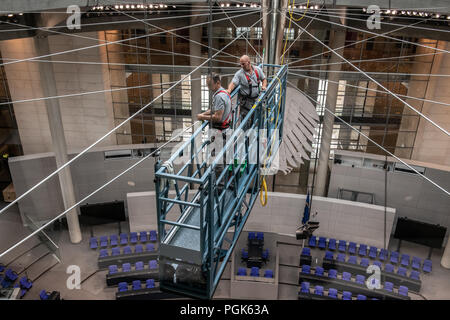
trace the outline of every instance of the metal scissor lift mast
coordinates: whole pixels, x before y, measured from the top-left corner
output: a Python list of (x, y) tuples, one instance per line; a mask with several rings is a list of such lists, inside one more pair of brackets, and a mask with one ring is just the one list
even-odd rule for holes
[[(268, 168), (281, 142), (286, 88), (287, 66), (271, 65), (263, 66), (276, 68), (277, 72), (271, 79), (267, 88), (260, 96), (251, 110), (236, 129), (227, 137), (225, 146), (212, 158), (209, 153), (213, 142), (204, 136), (204, 131), (209, 128), (209, 123), (205, 122), (172, 155), (169, 160), (163, 163), (159, 159), (155, 165), (156, 198), (160, 246), (159, 255), (161, 289), (199, 298), (212, 298), (218, 283), (256, 200), (260, 189), (260, 169), (265, 161)], [(227, 159), (225, 169), (216, 177), (215, 168), (223, 162), (223, 156)], [(246, 134), (241, 129), (254, 118), (249, 130)], [(273, 135), (274, 129), (279, 129), (279, 136)], [(264, 148), (260, 146), (263, 139), (267, 142)], [(237, 94), (239, 87), (231, 94), (232, 98)], [(271, 142), (277, 138), (277, 143)]]

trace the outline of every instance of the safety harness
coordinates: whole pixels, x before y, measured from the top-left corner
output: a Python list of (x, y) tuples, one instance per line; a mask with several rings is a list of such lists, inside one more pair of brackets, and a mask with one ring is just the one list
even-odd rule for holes
[[(244, 70), (244, 74), (248, 82), (249, 88), (249, 93), (247, 97), (252, 98), (252, 88), (253, 86), (250, 78)], [(260, 83), (259, 76), (259, 75), (256, 69), (254, 68), (252, 68), (256, 76), (257, 80), (257, 88), (259, 85), (259, 81)]]
[[(225, 129), (229, 128), (231, 120), (230, 117), (232, 112), (231, 107), (230, 108), (230, 110), (228, 115), (225, 119), (221, 124), (213, 124), (213, 128), (221, 130), (225, 130)], [(227, 93), (226, 94), (230, 100), (230, 106), (231, 106), (231, 98), (230, 94), (226, 91), (224, 90), (218, 91), (220, 92), (215, 93), (213, 97), (215, 98), (216, 95), (223, 92), (223, 93)]]

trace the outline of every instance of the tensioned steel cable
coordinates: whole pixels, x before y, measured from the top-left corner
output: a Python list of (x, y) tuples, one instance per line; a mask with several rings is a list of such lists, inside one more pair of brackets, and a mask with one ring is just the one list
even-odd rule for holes
[[(379, 75), (391, 75), (396, 76), (394, 75), (403, 76), (411, 76), (442, 77), (450, 77), (450, 74), (420, 74), (412, 73), (390, 72), (382, 72), (364, 71), (368, 74)], [(353, 74), (358, 74), (360, 73), (356, 71), (334, 70), (318, 70), (310, 69), (312, 70), (307, 69), (309, 70), (304, 70), (304, 71), (321, 73), (321, 72), (330, 73), (334, 73)], [(303, 71), (303, 70), (304, 69), (290, 68), (290, 70), (299, 70)]]
[[(448, 50), (438, 48), (429, 46), (422, 44), (406, 40), (397, 38), (383, 34), (379, 34), (375, 32), (346, 25), (323, 19), (307, 15), (313, 19), (331, 24), (339, 26), (343, 28), (351, 29), (357, 31), (374, 35), (388, 39), (394, 40), (399, 42), (403, 42), (409, 44), (426, 48), (446, 53), (450, 53), (450, 51)], [(406, 25), (408, 26), (403, 27), (407, 28), (412, 26)], [(390, 33), (394, 32), (394, 30), (393, 29)], [(418, 22), (422, 23), (422, 20)]]
[[(346, 45), (337, 48), (334, 50), (337, 50), (348, 47), (353, 46), (360, 43), (363, 43), (376, 38), (382, 35), (385, 35), (405, 29), (409, 27), (423, 22), (424, 21), (420, 21), (409, 25), (380, 34), (378, 34), (375, 36), (364, 39), (358, 41), (352, 42)], [(323, 55), (323, 54), (331, 52), (332, 51), (325, 51), (325, 52), (313, 55), (293, 61), (287, 64), (290, 65), (296, 63), (302, 62), (302, 61), (311, 59), (315, 57)]]
[(450, 136), (450, 133), (432, 120), (403, 100), (394, 93), (380, 83), (365, 72), (350, 62), (344, 57), (333, 49), (324, 43), (319, 39), (303, 28), (294, 21), (293, 21), (299, 28), (304, 30), (310, 37), (314, 39), (319, 43), (326, 48), (331, 51), (358, 71), (363, 74), (369, 79), (386, 91), (388, 93), (401, 102), (406, 106), (421, 116), (436, 127), (443, 132), (448, 136)]
[[(118, 125), (109, 131), (104, 135), (92, 144), (86, 148), (70, 160), (64, 164), (52, 173), (14, 200), (1, 210), (0, 209), (0, 214), (4, 212), (35, 189), (55, 175), (64, 168), (66, 167), (79, 158), (84, 154), (91, 149), (101, 141), (126, 123), (153, 103), (176, 86), (183, 81), (189, 76), (208, 62), (208, 60), (206, 60), (189, 73), (173, 84), (173, 85), (163, 92), (150, 102), (137, 111)], [(214, 57), (224, 50), (242, 36), (242, 34), (235, 38), (225, 46), (213, 55), (212, 58)], [(261, 21), (262, 18), (256, 21), (251, 27), (252, 27)]]
[[(169, 30), (165, 30), (160, 32), (153, 33), (150, 35), (143, 35), (131, 38), (114, 41), (107, 43), (94, 45), (80, 48), (63, 51), (45, 55), (28, 58), (18, 60), (0, 64), (0, 66), (3, 66), (11, 64), (34, 60), (37, 59), (54, 56), (63, 54), (76, 52), (80, 51), (99, 47), (106, 46), (110, 44), (115, 44), (133, 40), (166, 33), (170, 31), (172, 32), (203, 25), (207, 24), (208, 22), (204, 23), (200, 23), (188, 26), (185, 26)], [(252, 12), (246, 13), (239, 16), (244, 16), (257, 13), (258, 12)], [(217, 22), (229, 19), (227, 18), (222, 18), (213, 21)]]
[[(421, 98), (410, 96), (405, 95), (397, 94), (398, 96), (409, 99), (421, 101), (430, 103), (443, 105), (446, 106), (450, 106), (450, 104), (439, 101), (432, 100)], [(369, 88), (353, 85), (349, 84), (345, 83), (347, 84), (341, 84), (342, 85), (349, 87), (357, 88), (379, 93), (386, 93), (385, 91)], [(318, 77), (314, 77), (296, 73), (290, 71), (289, 74), (295, 76), (307, 78), (315, 80), (323, 80), (322, 78)], [(330, 80), (326, 80), (331, 83), (340, 84), (340, 82)], [(310, 70), (306, 70), (304, 71), (308, 71)]]
[[(417, 174), (444, 192), (445, 194), (450, 195), (450, 192), (445, 189), (429, 178), (425, 176), (419, 172), (413, 167), (408, 164), (400, 158), (396, 156), (383, 147), (368, 136), (348, 123), (343, 119), (331, 111), (324, 104), (324, 109), (349, 127), (353, 130), (357, 132), (364, 137), (391, 156), (392, 157), (399, 161)], [(296, 87), (290, 82), (288, 81), (294, 88), (303, 94), (307, 97), (312, 101), (316, 103), (320, 103), (319, 102), (308, 95), (307, 93)]]

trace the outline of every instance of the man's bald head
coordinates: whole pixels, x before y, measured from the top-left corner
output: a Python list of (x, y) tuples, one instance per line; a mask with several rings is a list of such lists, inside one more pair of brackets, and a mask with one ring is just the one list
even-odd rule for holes
[(251, 63), (250, 58), (246, 55), (242, 55), (240, 59), (240, 64), (243, 69), (247, 72), (251, 71)]

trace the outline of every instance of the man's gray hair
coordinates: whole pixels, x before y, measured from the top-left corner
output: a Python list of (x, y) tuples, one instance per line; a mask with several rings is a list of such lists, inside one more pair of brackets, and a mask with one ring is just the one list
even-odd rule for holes
[(214, 83), (219, 83), (221, 82), (221, 78), (219, 74), (217, 73), (210, 73), (209, 75), (208, 73), (208, 78), (212, 79)]

